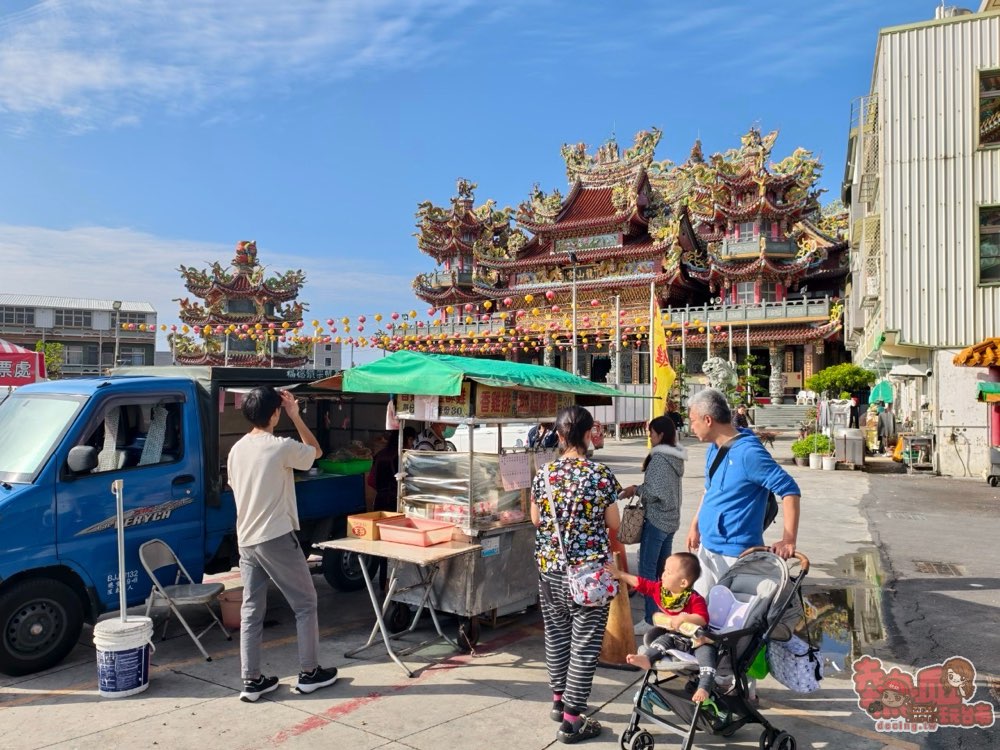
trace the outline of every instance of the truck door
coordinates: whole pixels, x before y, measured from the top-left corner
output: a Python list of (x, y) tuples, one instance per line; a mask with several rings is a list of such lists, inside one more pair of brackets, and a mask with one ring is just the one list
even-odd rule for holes
[[(161, 539), (172, 547), (192, 575), (199, 579), (204, 567), (203, 538), (203, 501), (204, 493), (197, 405), (180, 393), (146, 391), (139, 395), (109, 395), (80, 430), (64, 447), (57, 481), (56, 524), (57, 551), (60, 559), (87, 572), (106, 611), (118, 609), (118, 575), (115, 498), (111, 491), (112, 480), (121, 479), (124, 485), (124, 512), (128, 605), (141, 604), (152, 587), (138, 557), (139, 545), (153, 538)], [(72, 474), (65, 464), (68, 451), (73, 446), (90, 446), (98, 451), (98, 466), (87, 474)]]

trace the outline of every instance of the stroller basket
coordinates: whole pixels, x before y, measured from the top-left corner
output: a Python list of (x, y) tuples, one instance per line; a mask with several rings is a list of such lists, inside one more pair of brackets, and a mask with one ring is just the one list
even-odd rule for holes
[[(672, 673), (662, 678), (656, 667), (647, 671), (640, 682), (629, 723), (619, 739), (623, 750), (650, 750), (655, 744), (654, 735), (639, 726), (644, 721), (683, 737), (682, 750), (691, 750), (696, 732), (729, 737), (746, 724), (759, 724), (764, 728), (759, 742), (762, 750), (783, 750), (794, 745), (794, 738), (776, 729), (759, 711), (748, 684), (747, 671), (762, 646), (769, 640), (787, 640), (802, 617), (800, 589), (809, 567), (808, 559), (800, 553), (787, 562), (762, 546), (746, 550), (719, 581), (729, 599), (745, 603), (746, 617), (737, 630), (720, 632), (710, 629), (717, 649), (717, 685), (708, 702), (693, 704), (691, 697), (697, 687), (698, 665), (672, 663), (669, 667)], [(710, 595), (709, 612), (713, 609)]]

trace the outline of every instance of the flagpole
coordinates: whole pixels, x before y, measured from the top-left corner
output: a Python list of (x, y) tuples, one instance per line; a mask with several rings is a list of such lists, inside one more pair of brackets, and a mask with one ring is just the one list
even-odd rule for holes
[[(655, 402), (655, 372), (654, 349), (655, 344), (654, 329), (653, 325), (661, 325), (655, 299), (655, 280), (651, 280), (650, 285), (650, 321), (648, 345), (649, 353), (649, 365), (651, 396)], [(654, 402), (653, 407), (653, 414), (656, 414)]]

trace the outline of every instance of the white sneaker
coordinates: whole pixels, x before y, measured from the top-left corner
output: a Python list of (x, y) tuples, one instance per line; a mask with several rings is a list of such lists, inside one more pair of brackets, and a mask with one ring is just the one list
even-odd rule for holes
[(635, 626), (634, 630), (634, 634), (639, 636), (643, 636), (652, 629), (652, 625), (644, 620)]

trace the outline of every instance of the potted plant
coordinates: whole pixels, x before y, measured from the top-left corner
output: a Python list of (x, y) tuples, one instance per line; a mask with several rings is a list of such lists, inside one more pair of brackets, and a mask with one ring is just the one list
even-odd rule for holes
[(808, 466), (808, 458), (811, 448), (809, 442), (803, 435), (800, 439), (792, 443), (791, 447), (794, 463), (798, 466)]
[(824, 454), (822, 457), (822, 469), (826, 471), (835, 471), (837, 462), (835, 454), (835, 446), (830, 440), (830, 445), (829, 452)]
[(829, 453), (832, 446), (832, 442), (829, 437), (821, 433), (814, 432), (805, 439), (809, 447), (809, 467), (813, 469), (821, 469), (823, 465), (822, 459), (824, 455)]

